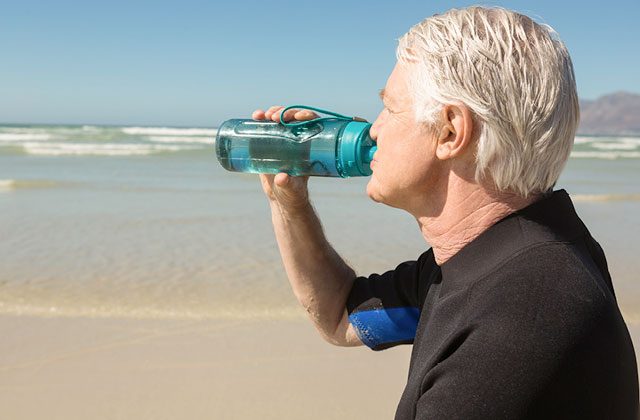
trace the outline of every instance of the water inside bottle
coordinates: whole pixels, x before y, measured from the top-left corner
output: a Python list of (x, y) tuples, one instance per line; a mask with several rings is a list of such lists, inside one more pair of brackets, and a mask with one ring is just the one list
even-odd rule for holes
[(218, 156), (221, 163), (227, 170), (252, 173), (268, 173), (272, 174), (283, 172), (294, 175), (341, 176), (336, 166), (336, 139), (341, 129), (344, 125), (344, 121), (327, 121), (307, 124), (296, 127), (284, 127), (277, 123), (250, 121), (245, 121), (236, 125), (231, 135), (226, 135), (222, 129), (217, 139)]

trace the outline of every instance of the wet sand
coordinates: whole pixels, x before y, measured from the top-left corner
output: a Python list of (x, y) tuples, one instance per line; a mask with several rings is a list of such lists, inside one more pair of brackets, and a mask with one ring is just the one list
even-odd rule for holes
[[(202, 418), (225, 419), (308, 419), (347, 418), (392, 419), (406, 378), (410, 352), (409, 345), (377, 353), (364, 348), (336, 348), (322, 341), (308, 321), (197, 321), (26, 317), (0, 316), (0, 405), (3, 419), (185, 419)], [(630, 326), (636, 349), (640, 348), (640, 326)]]
[(337, 348), (322, 341), (308, 321), (197, 321), (24, 317), (0, 316), (0, 404), (3, 419), (249, 419), (312, 419), (345, 418), (392, 419), (406, 379), (410, 346), (375, 353), (365, 348)]

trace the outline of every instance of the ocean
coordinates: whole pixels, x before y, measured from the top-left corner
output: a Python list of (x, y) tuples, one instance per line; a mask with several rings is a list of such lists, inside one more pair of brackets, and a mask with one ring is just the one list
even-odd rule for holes
[[(214, 148), (216, 128), (0, 125), (0, 314), (58, 316), (214, 319), (245, 318), (296, 318), (304, 316), (287, 283), (271, 227), (269, 209), (257, 176), (227, 172), (218, 165)], [(640, 324), (640, 284), (637, 280), (640, 239), (640, 137), (614, 137), (578, 136), (570, 159), (557, 187), (566, 189), (572, 196), (579, 214), (605, 250), (620, 306), (629, 324)], [(330, 241), (360, 275), (384, 271), (416, 257), (428, 247), (411, 215), (371, 202), (365, 194), (367, 178), (337, 179), (311, 178), (310, 193)]]

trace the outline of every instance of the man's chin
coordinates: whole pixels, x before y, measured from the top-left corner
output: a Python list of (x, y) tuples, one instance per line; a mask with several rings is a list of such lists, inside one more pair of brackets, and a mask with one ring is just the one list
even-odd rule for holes
[(382, 197), (377, 188), (376, 187), (375, 182), (373, 176), (369, 181), (366, 188), (366, 192), (369, 198), (374, 201), (380, 203), (382, 203)]

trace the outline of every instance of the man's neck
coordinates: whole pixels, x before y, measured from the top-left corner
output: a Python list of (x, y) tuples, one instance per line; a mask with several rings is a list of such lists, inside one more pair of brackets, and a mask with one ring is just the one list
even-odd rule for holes
[(466, 245), (471, 242), (483, 232), (508, 215), (525, 207), (535, 201), (536, 197), (523, 198), (510, 194), (502, 194), (489, 191), (477, 185), (471, 186), (467, 185), (462, 191), (458, 190), (456, 194), (451, 192), (439, 214), (435, 217), (428, 215), (417, 215), (416, 217), (423, 235), (427, 242), (432, 246), (437, 265), (442, 265)]

